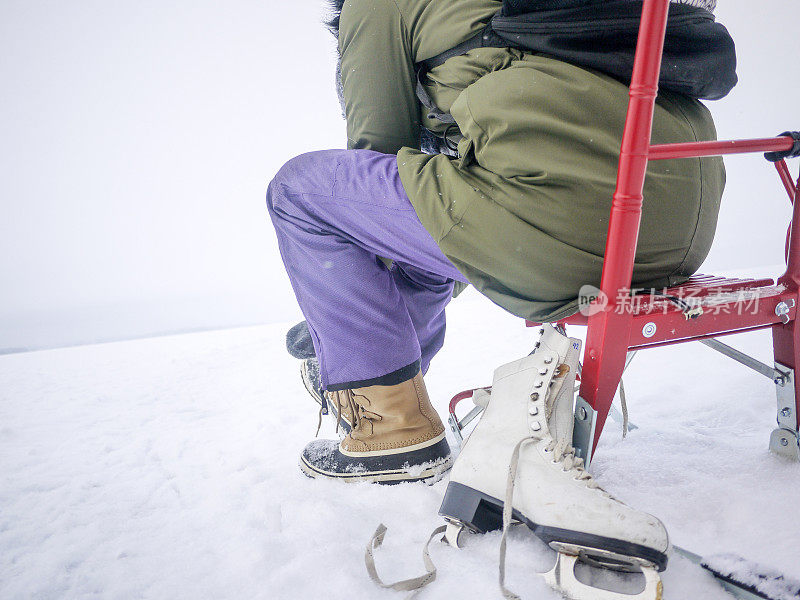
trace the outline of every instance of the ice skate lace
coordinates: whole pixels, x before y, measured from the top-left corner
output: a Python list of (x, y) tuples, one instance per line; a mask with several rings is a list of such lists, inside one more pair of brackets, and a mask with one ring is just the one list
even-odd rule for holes
[(575, 449), (564, 439), (557, 441), (552, 438), (543, 450), (547, 453), (553, 453), (552, 459), (554, 463), (560, 463), (564, 472), (575, 471), (574, 479), (578, 481), (583, 481), (587, 487), (594, 488), (598, 488), (597, 484), (594, 480), (589, 472), (584, 469), (584, 460), (575, 455)]
[[(392, 583), (385, 583), (378, 574), (375, 564), (374, 551), (381, 546), (386, 532), (386, 527), (381, 523), (367, 546), (365, 561), (368, 573), (373, 582), (386, 589), (409, 592), (407, 600), (415, 597), (418, 592), (436, 578), (436, 568), (430, 556), (429, 549), (431, 541), (444, 532), (446, 527), (439, 527), (433, 531), (423, 549), (423, 559), (426, 566), (426, 573), (421, 576)], [(513, 495), (519, 463), (520, 449), (526, 442), (538, 443), (542, 438), (530, 436), (522, 439), (516, 444), (510, 460), (505, 499), (503, 506), (503, 525), (499, 556), (499, 584), (504, 597), (508, 600), (521, 600), (520, 597), (505, 587), (505, 562), (508, 531), (512, 523), (513, 507)], [(564, 440), (558, 441), (552, 440), (543, 448), (546, 453), (552, 453), (554, 463), (561, 463), (564, 471), (576, 471), (575, 479), (583, 482), (588, 486), (602, 491), (583, 467), (583, 459), (576, 457), (574, 449)]]
[(432, 541), (445, 532), (446, 526), (437, 527), (431, 534), (423, 549), (423, 559), (426, 569), (426, 573), (420, 576), (391, 583), (385, 583), (378, 575), (373, 552), (382, 545), (387, 529), (384, 524), (380, 524), (371, 539), (366, 549), (365, 562), (369, 576), (374, 583), (385, 589), (391, 589), (397, 591), (406, 591), (411, 593), (406, 595), (405, 600), (410, 600), (416, 597), (420, 590), (436, 579), (437, 570), (430, 556), (430, 545)]
[[(499, 584), (503, 595), (506, 600), (522, 600), (518, 595), (506, 588), (505, 583), (505, 565), (508, 531), (512, 523), (513, 509), (513, 498), (519, 464), (520, 450), (525, 443), (539, 443), (543, 438), (531, 436), (522, 439), (515, 446), (510, 460), (505, 497), (503, 505), (503, 526), (499, 554)], [(557, 440), (551, 438), (544, 448), (544, 452), (552, 455), (552, 461), (556, 464), (560, 463), (564, 472), (575, 471), (575, 481), (582, 481), (587, 487), (598, 490), (605, 494), (592, 477), (583, 467), (583, 459), (575, 456), (575, 450), (565, 439)]]
[[(630, 430), (638, 428), (630, 421), (624, 382), (621, 376), (619, 384), (619, 391), (622, 419), (622, 437), (625, 439)], [(638, 351), (633, 351), (628, 354), (622, 376), (627, 372), (628, 368), (635, 357)], [(582, 375), (582, 364), (579, 362), (577, 366), (578, 375)], [(577, 394), (580, 392), (580, 383), (574, 389), (574, 393)]]

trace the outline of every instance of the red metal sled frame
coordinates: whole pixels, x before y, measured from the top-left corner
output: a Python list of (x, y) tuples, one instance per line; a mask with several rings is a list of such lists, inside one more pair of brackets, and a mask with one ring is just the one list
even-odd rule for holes
[[(791, 233), (800, 231), (800, 204), (795, 202), (787, 248), (787, 270), (775, 283), (771, 279), (745, 282), (731, 288), (742, 296), (715, 305), (713, 310), (690, 318), (685, 309), (656, 297), (633, 311), (625, 306), (630, 290), (642, 210), (643, 190), (648, 160), (712, 156), (738, 153), (788, 151), (795, 145), (791, 136), (766, 139), (651, 145), (651, 130), (670, 0), (645, 0), (631, 85), (628, 111), (621, 145), (616, 192), (613, 198), (600, 288), (609, 302), (605, 308), (587, 318), (579, 315), (562, 323), (588, 325), (580, 391), (580, 395), (597, 413), (592, 453), (596, 447), (621, 378), (628, 351), (770, 328), (773, 332), (775, 362), (794, 370), (800, 363), (800, 329), (795, 321), (800, 283), (800, 236)], [(792, 202), (800, 191), (800, 180), (794, 183), (784, 160), (775, 165)], [(794, 415), (800, 414), (800, 378), (794, 378)], [(758, 297), (757, 310), (745, 304), (754, 297)], [(645, 325), (652, 325), (646, 332), (657, 331), (650, 337), (645, 337)], [(788, 307), (788, 313), (775, 314)]]

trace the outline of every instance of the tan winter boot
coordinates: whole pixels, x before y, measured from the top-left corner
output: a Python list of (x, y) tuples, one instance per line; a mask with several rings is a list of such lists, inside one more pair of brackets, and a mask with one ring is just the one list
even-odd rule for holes
[(300, 460), (301, 469), (310, 477), (324, 477), (349, 481), (367, 481), (383, 483), (396, 483), (437, 478), (451, 466), (452, 461), (442, 422), (430, 402), (421, 374), (418, 373), (414, 378), (393, 386), (372, 386), (336, 392), (336, 400), (340, 407), (340, 415), (352, 414), (353, 426), (349, 434), (340, 442), (332, 440), (315, 440), (306, 446)]

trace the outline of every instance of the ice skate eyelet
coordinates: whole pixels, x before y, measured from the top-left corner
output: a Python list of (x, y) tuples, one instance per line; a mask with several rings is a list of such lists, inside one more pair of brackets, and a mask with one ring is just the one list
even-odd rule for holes
[(547, 374), (549, 369), (543, 368), (539, 370), (539, 374), (542, 376), (548, 375)]
[(537, 401), (539, 398), (540, 397), (538, 392), (533, 392), (532, 394), (531, 392), (530, 399), (533, 401)]
[(543, 387), (544, 383), (542, 380), (536, 380), (534, 383), (534, 388), (538, 388), (536, 389)]
[(539, 422), (535, 421), (531, 423), (530, 427), (532, 431), (537, 431), (541, 430), (541, 425)]
[(548, 357), (543, 361), (544, 363), (549, 365), (550, 364), (553, 362), (553, 358), (552, 357)]
[(529, 414), (532, 416), (536, 416), (539, 412), (539, 411), (538, 407), (534, 406), (531, 406), (529, 409)]

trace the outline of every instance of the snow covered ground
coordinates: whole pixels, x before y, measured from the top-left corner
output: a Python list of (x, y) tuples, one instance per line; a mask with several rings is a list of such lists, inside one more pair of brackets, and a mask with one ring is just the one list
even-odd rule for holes
[[(380, 521), (390, 527), (385, 544), (377, 553), (378, 570), (387, 581), (422, 573), (421, 547), (431, 530), (441, 522), (436, 514), (446, 482), (388, 487), (309, 480), (297, 469), (297, 456), (316, 428), (317, 412), (297, 377), (299, 364), (283, 351), (284, 324), (0, 356), (0, 598), (193, 598), (349, 598), (401, 598), (398, 593), (379, 589), (368, 580), (363, 563), (364, 547)], [(735, 552), (800, 578), (800, 530), (796, 507), (800, 491), (800, 467), (769, 455), (765, 447), (776, 416), (772, 383), (699, 345), (640, 353), (625, 379), (632, 418), (640, 426), (622, 442), (618, 425), (609, 423), (592, 471), (605, 487), (620, 498), (663, 519), (674, 541), (699, 553)], [(464, 388), (489, 384), (493, 367), (528, 353), (532, 334), (519, 322), (471, 291), (451, 304), (449, 339), (427, 378), (434, 403), (443, 415), (450, 396)], [(432, 552), (440, 575), (421, 598), (497, 598), (497, 533), (472, 538), (461, 552), (435, 543)], [(557, 596), (532, 574), (549, 568), (553, 555), (530, 534), (515, 530), (509, 548), (509, 586), (527, 599), (555, 600)], [(686, 561), (674, 556), (664, 576), (665, 599), (729, 599), (711, 579)], [(757, 332), (730, 342), (769, 361), (769, 335)], [(326, 422), (320, 435), (333, 435), (333, 427)]]

